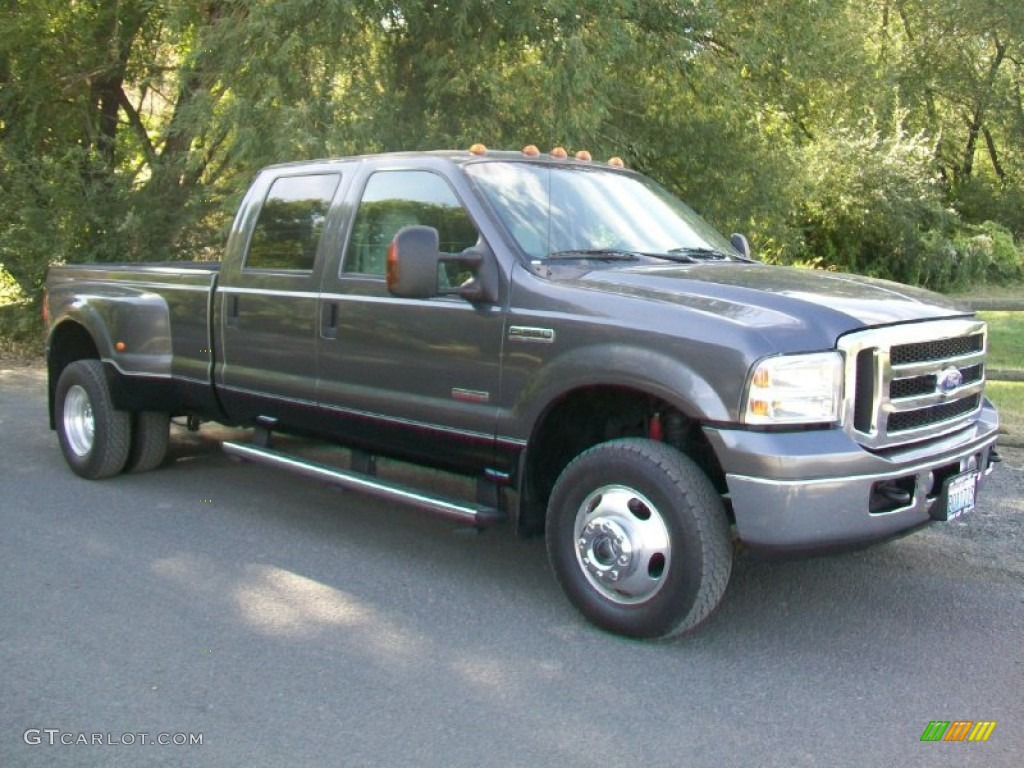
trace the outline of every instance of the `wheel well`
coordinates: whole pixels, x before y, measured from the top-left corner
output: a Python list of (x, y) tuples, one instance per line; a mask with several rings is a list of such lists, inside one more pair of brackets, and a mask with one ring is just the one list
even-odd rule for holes
[(54, 330), (49, 341), (47, 358), (50, 428), (55, 428), (54, 402), (57, 383), (63, 370), (70, 364), (80, 359), (99, 359), (99, 352), (91, 336), (85, 328), (77, 323), (68, 321), (63, 323)]
[(543, 531), (547, 503), (555, 483), (567, 465), (582, 452), (600, 443), (622, 437), (644, 437), (668, 443), (700, 465), (720, 494), (726, 490), (724, 473), (698, 422), (667, 402), (643, 392), (621, 387), (589, 387), (568, 393), (552, 404), (538, 422), (533, 432), (522, 469), (519, 525), (521, 532), (529, 534)]

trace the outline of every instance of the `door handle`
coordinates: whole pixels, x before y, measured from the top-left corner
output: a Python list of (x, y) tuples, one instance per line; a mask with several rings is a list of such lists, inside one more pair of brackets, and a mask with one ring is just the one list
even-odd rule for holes
[(321, 305), (321, 311), (320, 334), (323, 339), (337, 339), (338, 313), (338, 305), (333, 302), (323, 302)]
[(239, 327), (239, 296), (236, 294), (230, 294), (227, 298), (227, 312), (225, 322), (226, 326), (233, 328)]

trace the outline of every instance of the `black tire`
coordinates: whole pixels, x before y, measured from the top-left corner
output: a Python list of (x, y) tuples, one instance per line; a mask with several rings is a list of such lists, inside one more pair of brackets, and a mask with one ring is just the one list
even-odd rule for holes
[(667, 637), (693, 630), (710, 616), (724, 595), (732, 568), (732, 545), (727, 517), (720, 497), (707, 477), (693, 461), (665, 443), (633, 438), (605, 442), (582, 453), (565, 468), (552, 491), (546, 523), (547, 548), (553, 569), (568, 598), (587, 619), (602, 629), (637, 638)]
[(114, 409), (101, 361), (92, 359), (74, 361), (63, 370), (58, 380), (55, 395), (55, 412), (58, 437), (65, 460), (75, 473), (87, 479), (100, 479), (118, 474), (126, 464), (131, 444), (131, 430), (130, 413)]
[(159, 466), (166, 456), (169, 442), (170, 415), (162, 412), (137, 412), (132, 415), (132, 428), (131, 445), (125, 469), (126, 472), (136, 473), (149, 471)]

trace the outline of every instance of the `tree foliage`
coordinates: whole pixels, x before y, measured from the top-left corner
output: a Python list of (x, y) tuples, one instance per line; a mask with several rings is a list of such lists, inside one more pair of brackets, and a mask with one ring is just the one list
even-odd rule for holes
[(725, 231), (747, 230), (760, 254), (771, 260), (831, 266), (943, 288), (974, 281), (1024, 279), (1017, 243), (1024, 230), (1024, 6), (1015, 0), (789, 0), (757, 5), (741, 0), (545, 0), (204, 0), (0, 0), (0, 263), (29, 293), (38, 289), (49, 262), (176, 259), (215, 257), (235, 204), (258, 166), (288, 160), (386, 150), (459, 147), (481, 140), (491, 146), (556, 145), (590, 149), (597, 158), (617, 154), (679, 192)]

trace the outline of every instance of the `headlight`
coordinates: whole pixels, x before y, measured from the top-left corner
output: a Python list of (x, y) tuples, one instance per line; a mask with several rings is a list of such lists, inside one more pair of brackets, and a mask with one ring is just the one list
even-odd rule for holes
[(780, 425), (836, 422), (839, 416), (843, 374), (842, 359), (837, 351), (766, 358), (757, 363), (752, 370), (748, 381), (745, 414), (745, 423), (759, 425)]

